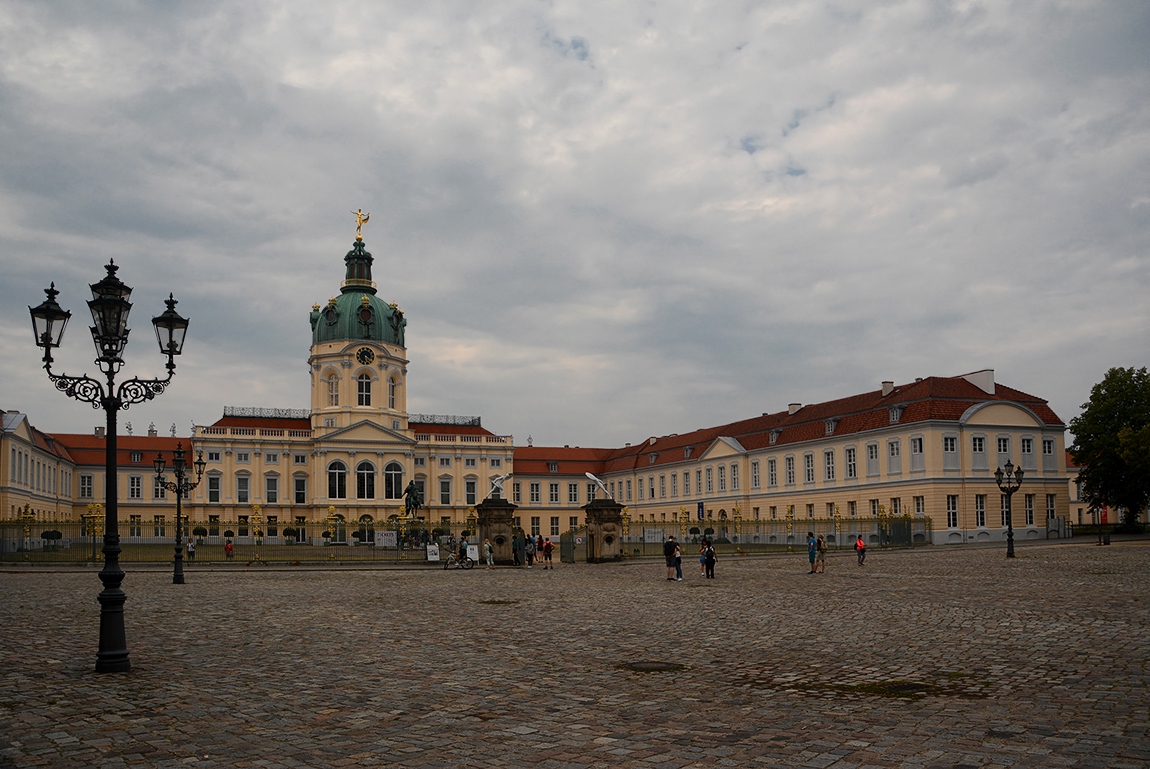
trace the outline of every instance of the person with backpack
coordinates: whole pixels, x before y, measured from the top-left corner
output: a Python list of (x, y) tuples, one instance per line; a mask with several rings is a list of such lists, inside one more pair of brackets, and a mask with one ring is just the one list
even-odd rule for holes
[(808, 548), (808, 556), (810, 567), (809, 575), (816, 573), (816, 568), (815, 564), (817, 551), (817, 541), (813, 532), (808, 532), (807, 546)]
[(552, 556), (554, 548), (554, 545), (548, 537), (544, 541), (542, 549), (543, 559), (544, 564), (543, 568), (554, 570)]
[(816, 560), (815, 564), (816, 570), (825, 573), (826, 567), (827, 544), (823, 535), (819, 534), (816, 540)]
[(707, 545), (704, 552), (705, 574), (705, 578), (714, 579), (714, 572), (716, 560), (716, 552), (712, 543), (708, 541)]
[(866, 555), (866, 544), (861, 534), (859, 534), (855, 543), (855, 548), (857, 555), (859, 566), (863, 566)]
[(536, 546), (535, 541), (532, 537), (528, 536), (525, 540), (524, 548), (526, 556), (527, 568), (529, 569), (533, 568), (534, 560), (535, 562)]

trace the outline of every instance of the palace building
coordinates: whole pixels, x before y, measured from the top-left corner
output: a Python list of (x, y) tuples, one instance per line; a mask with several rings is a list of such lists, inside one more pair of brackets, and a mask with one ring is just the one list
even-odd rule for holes
[[(479, 418), (408, 413), (406, 317), (397, 304), (381, 301), (372, 274), (373, 259), (357, 233), (338, 295), (310, 310), (310, 409), (226, 407), (222, 418), (179, 441), (174, 436), (120, 436), (120, 532), (128, 541), (171, 538), (172, 501), (154, 478), (150, 463), (158, 450), (168, 456), (181, 441), (192, 459), (201, 450), (207, 463), (205, 477), (183, 505), (189, 520), (212, 540), (230, 531), (242, 539), (258, 519), (266, 538), (321, 543), (325, 534), (343, 543), (351, 530), (368, 531), (403, 514), (403, 491), (413, 482), (426, 505), (418, 513), (427, 524), (463, 525), (499, 475), (513, 474), (506, 487), (525, 531), (555, 537), (583, 524), (583, 507), (600, 492), (587, 472), (603, 480), (610, 495), (623, 504), (631, 527), (663, 533), (698, 530), (750, 544), (784, 544), (780, 527), (785, 521), (789, 537), (809, 522), (896, 518), (926, 520), (923, 538), (941, 544), (998, 540), (1005, 535), (1004, 503), (992, 473), (1009, 460), (1025, 471), (1025, 483), (1012, 504), (1017, 539), (1044, 538), (1051, 522), (1071, 515), (1063, 423), (1043, 399), (997, 383), (991, 369), (954, 377), (930, 377), (818, 404), (790, 404), (787, 409), (689, 433), (657, 436), (619, 448), (516, 447), (512, 437), (488, 431)], [(22, 413), (5, 412), (0, 435), (0, 508), (8, 520), (18, 520), (25, 508), (39, 520), (76, 520), (103, 500), (103, 434), (48, 434), (36, 430)]]

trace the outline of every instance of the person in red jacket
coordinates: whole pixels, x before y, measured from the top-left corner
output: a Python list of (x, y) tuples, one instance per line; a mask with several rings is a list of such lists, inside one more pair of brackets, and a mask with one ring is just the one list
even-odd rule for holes
[(858, 561), (858, 565), (861, 566), (864, 564), (866, 552), (866, 544), (861, 534), (859, 534), (856, 541), (855, 545)]

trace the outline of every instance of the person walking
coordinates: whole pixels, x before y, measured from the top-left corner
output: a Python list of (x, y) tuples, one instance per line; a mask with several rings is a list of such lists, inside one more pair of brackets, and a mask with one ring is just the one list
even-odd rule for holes
[(826, 566), (827, 544), (823, 535), (819, 534), (816, 541), (816, 571), (826, 572)]
[(521, 557), (522, 553), (520, 540), (517, 536), (513, 536), (512, 542), (513, 558), (513, 563), (515, 567), (521, 566)]
[(704, 552), (705, 578), (714, 579), (714, 572), (716, 560), (716, 552), (712, 543), (708, 542)]
[(675, 581), (675, 553), (678, 547), (673, 535), (669, 535), (663, 547), (665, 559), (666, 571), (666, 581)]
[(544, 564), (543, 568), (554, 570), (552, 556), (554, 548), (554, 545), (549, 538), (546, 538), (543, 543), (542, 550)]
[(224, 550), (225, 556), (227, 560), (232, 560), (234, 557), (234, 546), (231, 540), (229, 539), (225, 541)]
[(527, 566), (528, 570), (532, 568), (535, 561), (536, 549), (536, 545), (534, 539), (527, 536), (524, 547), (526, 556)]
[(866, 555), (866, 544), (861, 534), (859, 534), (855, 543), (855, 548), (857, 555), (858, 565), (863, 567)]
[(493, 569), (493, 549), (489, 539), (485, 539), (483, 545), (486, 564), (486, 569)]
[(194, 562), (196, 549), (194, 539), (189, 538), (187, 542), (187, 559)]
[(809, 574), (817, 573), (815, 564), (817, 551), (817, 541), (813, 532), (808, 532), (808, 536), (807, 543), (810, 568)]
[(709, 544), (707, 538), (701, 539), (699, 555), (700, 571), (701, 576), (706, 576), (706, 550)]
[(674, 559), (676, 575), (676, 581), (682, 581), (683, 578), (682, 573), (682, 555), (681, 548), (677, 543), (674, 552)]

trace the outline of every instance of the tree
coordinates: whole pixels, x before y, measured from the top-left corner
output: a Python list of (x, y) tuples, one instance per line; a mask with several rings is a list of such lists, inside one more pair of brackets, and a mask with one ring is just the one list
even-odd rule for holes
[(1076, 463), (1084, 468), (1079, 475), (1085, 500), (1094, 506), (1105, 505), (1124, 509), (1124, 526), (1134, 528), (1150, 500), (1150, 375), (1145, 367), (1140, 369), (1128, 368), (1111, 368), (1102, 381), (1093, 387), (1089, 401), (1083, 405), (1081, 414), (1069, 423), (1076, 439), (1069, 451)]

